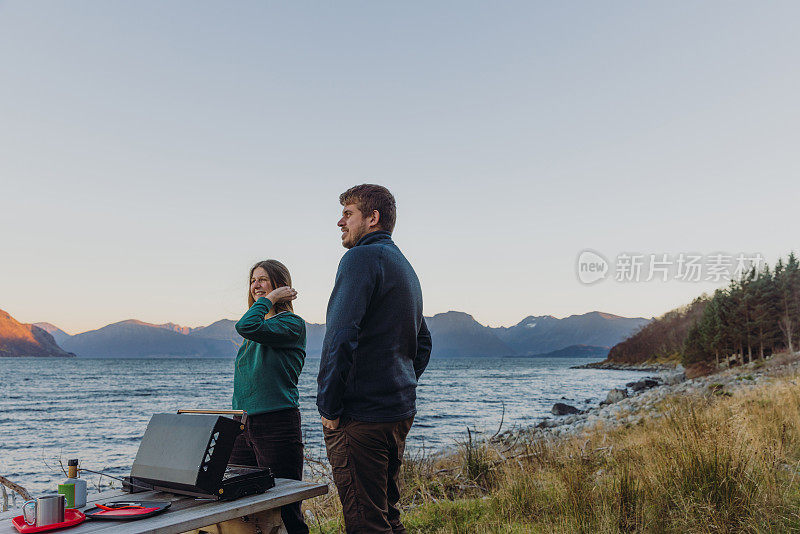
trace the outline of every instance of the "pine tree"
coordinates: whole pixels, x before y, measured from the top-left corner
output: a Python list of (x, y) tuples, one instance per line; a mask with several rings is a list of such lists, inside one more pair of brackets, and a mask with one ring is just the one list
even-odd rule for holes
[(747, 350), (747, 363), (752, 362), (752, 346), (755, 340), (756, 327), (754, 317), (754, 307), (757, 299), (756, 294), (757, 287), (755, 283), (756, 275), (755, 268), (751, 269), (743, 273), (739, 281), (739, 286), (741, 290), (741, 296), (739, 313), (741, 314), (741, 322), (744, 328), (742, 333), (743, 343)]
[(718, 297), (716, 293), (705, 305), (702, 315), (689, 327), (684, 344), (682, 361), (686, 364), (715, 361), (719, 367), (719, 358), (722, 335), (722, 329), (718, 309)]
[(758, 347), (759, 358), (763, 359), (767, 351), (772, 352), (775, 344), (778, 332), (777, 319), (778, 314), (777, 307), (777, 294), (775, 290), (775, 282), (768, 264), (765, 264), (753, 283), (754, 300), (753, 315), (755, 342)]
[(737, 356), (738, 361), (740, 365), (744, 363), (744, 350), (746, 342), (747, 322), (746, 314), (744, 311), (745, 306), (743, 290), (738, 280), (732, 280), (727, 291), (727, 298), (724, 300), (725, 304), (725, 330), (732, 346), (733, 351)]
[(785, 265), (779, 259), (775, 271), (776, 287), (778, 299), (778, 322), (785, 346), (792, 354), (795, 349), (795, 340), (797, 333), (798, 315), (800, 315), (800, 270), (796, 256), (791, 252)]
[(684, 345), (682, 352), (682, 363), (685, 365), (689, 365), (703, 360), (704, 358), (703, 344), (700, 332), (700, 325), (702, 321), (692, 324), (688, 330)]
[(720, 352), (726, 356), (727, 362), (731, 354), (735, 354), (735, 336), (734, 327), (731, 326), (731, 317), (733, 313), (734, 306), (728, 289), (718, 289), (715, 293), (715, 298), (716, 302), (715, 306), (719, 324)]
[(717, 291), (705, 310), (706, 316), (706, 323), (703, 332), (705, 343), (708, 348), (714, 355), (716, 366), (719, 367), (720, 354), (724, 351), (724, 338), (720, 310), (720, 300), (722, 297), (722, 292), (718, 290)]

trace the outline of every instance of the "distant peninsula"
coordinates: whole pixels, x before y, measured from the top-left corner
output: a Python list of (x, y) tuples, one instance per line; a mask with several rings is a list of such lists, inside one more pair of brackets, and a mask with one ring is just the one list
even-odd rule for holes
[(532, 354), (525, 357), (532, 358), (588, 358), (597, 359), (606, 358), (611, 348), (607, 347), (586, 345), (573, 345), (567, 347), (546, 353), (538, 354)]
[(0, 357), (75, 357), (75, 353), (70, 353), (62, 349), (48, 332), (34, 325), (20, 323), (4, 311), (0, 309)]

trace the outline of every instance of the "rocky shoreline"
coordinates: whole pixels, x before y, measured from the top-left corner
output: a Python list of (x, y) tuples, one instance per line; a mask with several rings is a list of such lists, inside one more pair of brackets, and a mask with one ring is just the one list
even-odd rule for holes
[(499, 433), (494, 439), (501, 442), (510, 442), (522, 438), (530, 440), (573, 436), (600, 426), (610, 428), (625, 425), (635, 425), (648, 419), (658, 419), (664, 415), (656, 409), (658, 404), (673, 395), (732, 395), (742, 389), (755, 387), (769, 380), (773, 376), (800, 373), (800, 351), (790, 355), (786, 354), (764, 361), (759, 361), (688, 380), (682, 366), (670, 366), (669, 370), (628, 384), (624, 389), (612, 389), (601, 404), (584, 410), (564, 403), (556, 403), (552, 410), (554, 417), (544, 419), (533, 427), (509, 430)]
[(600, 361), (571, 367), (571, 369), (595, 369), (618, 370), (628, 370), (648, 372), (658, 372), (669, 373), (682, 371), (683, 367), (678, 362), (672, 363), (646, 362), (640, 363), (633, 363), (615, 362), (607, 360)]

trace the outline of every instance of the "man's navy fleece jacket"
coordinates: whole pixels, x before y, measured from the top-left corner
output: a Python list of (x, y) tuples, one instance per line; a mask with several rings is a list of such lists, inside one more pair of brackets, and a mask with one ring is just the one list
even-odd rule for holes
[(386, 231), (375, 231), (364, 236), (341, 259), (327, 310), (325, 335), (318, 378), (317, 406), (321, 415), (328, 419), (343, 417), (366, 422), (389, 422), (403, 420), (416, 414), (416, 382), (428, 364), (432, 347), (430, 333), (422, 316), (423, 302), (419, 280), (413, 268)]

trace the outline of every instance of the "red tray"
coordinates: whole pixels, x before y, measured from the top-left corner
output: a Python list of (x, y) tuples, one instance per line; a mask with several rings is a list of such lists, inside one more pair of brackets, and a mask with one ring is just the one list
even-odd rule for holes
[(37, 527), (28, 525), (25, 521), (22, 515), (13, 518), (12, 522), (17, 531), (24, 534), (31, 533), (35, 533), (70, 527), (80, 524), (87, 518), (81, 511), (75, 509), (65, 509), (65, 521)]

